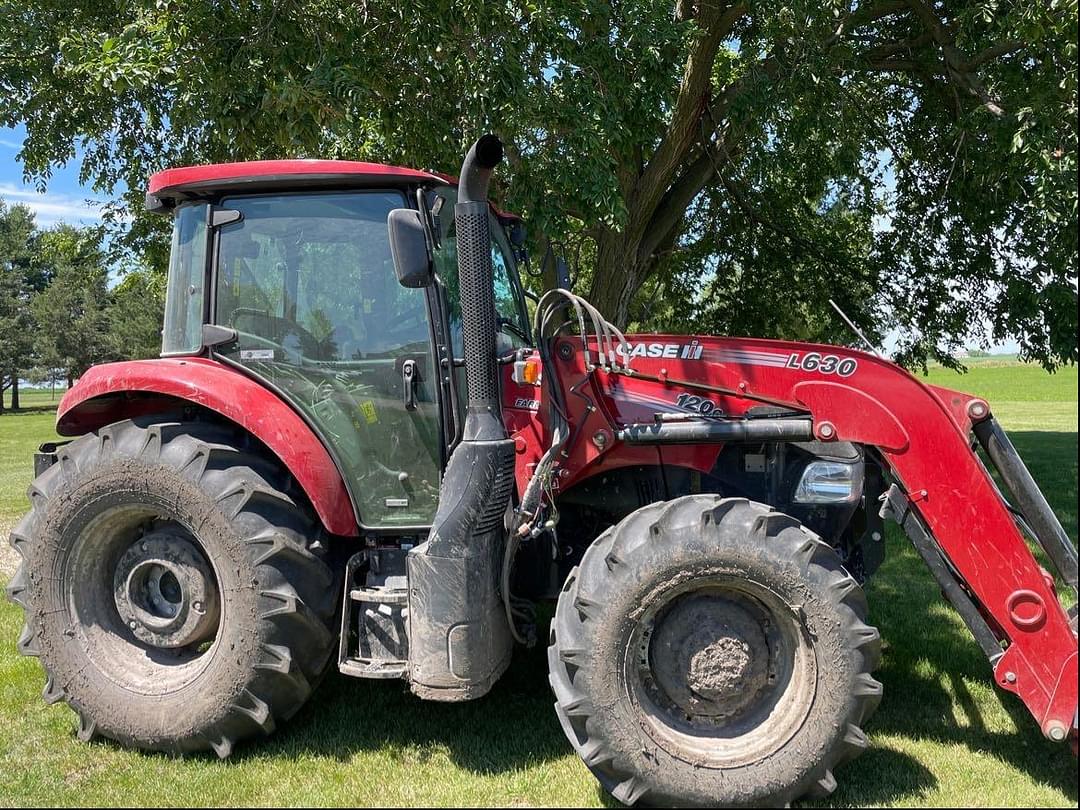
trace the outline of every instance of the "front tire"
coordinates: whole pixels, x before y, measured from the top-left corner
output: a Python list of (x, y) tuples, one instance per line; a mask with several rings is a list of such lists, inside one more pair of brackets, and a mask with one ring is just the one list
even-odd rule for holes
[(116, 423), (79, 438), (59, 451), (57, 462), (36, 479), (30, 489), (32, 509), (12, 532), (11, 541), (23, 561), (8, 587), (8, 597), (25, 609), (25, 625), (17, 646), (22, 654), (39, 657), (46, 674), (45, 701), (66, 701), (79, 717), (79, 736), (86, 741), (99, 734), (131, 747), (180, 753), (211, 749), (226, 758), (239, 740), (268, 733), (302, 706), (329, 661), (333, 638), (328, 626), (334, 614), (336, 590), (330, 570), (311, 549), (320, 532), (303, 503), (289, 494), (290, 480), (246, 435), (213, 423), (157, 423), (141, 420)]
[(806, 794), (827, 795), (836, 787), (832, 769), (868, 746), (860, 726), (878, 705), (882, 686), (870, 676), (880, 656), (880, 634), (865, 623), (866, 603), (860, 587), (844, 570), (834, 550), (792, 518), (750, 501), (699, 495), (643, 507), (600, 536), (567, 579), (552, 624), (549, 669), (560, 723), (572, 744), (604, 788), (623, 803), (688, 806), (782, 806)]

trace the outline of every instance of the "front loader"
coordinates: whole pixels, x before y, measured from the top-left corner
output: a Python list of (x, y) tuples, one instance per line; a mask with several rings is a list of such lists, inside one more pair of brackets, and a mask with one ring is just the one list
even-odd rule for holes
[[(849, 348), (746, 338), (622, 334), (585, 300), (562, 288), (529, 303), (518, 275), (520, 223), (488, 202), (488, 183), (503, 154), (499, 139), (485, 135), (470, 150), (458, 177), (349, 161), (268, 161), (172, 169), (150, 178), (147, 208), (173, 218), (173, 233), (161, 359), (95, 366), (65, 395), (57, 415), (57, 431), (71, 440), (41, 446), (27, 514), (11, 535), (23, 562), (6, 591), (26, 612), (18, 649), (42, 661), (47, 702), (65, 701), (78, 716), (78, 735), (151, 750), (229, 754), (238, 742), (270, 733), (297, 711), (326, 672), (403, 682), (420, 699), (458, 701), (482, 697), (509, 665), (515, 645), (537, 642), (536, 603), (554, 600), (547, 660), (556, 713), (569, 741), (606, 790), (625, 804), (775, 805), (833, 790), (835, 769), (869, 745), (863, 727), (882, 696), (873, 674), (882, 650), (862, 588), (884, 559), (884, 520), (899, 523), (984, 652), (997, 686), (1020, 696), (1046, 738), (1076, 743), (1078, 625), (1055, 588), (1077, 589), (1077, 552), (983, 399), (922, 383), (886, 359)], [(1026, 541), (1039, 545), (1058, 579), (1039, 566)]]

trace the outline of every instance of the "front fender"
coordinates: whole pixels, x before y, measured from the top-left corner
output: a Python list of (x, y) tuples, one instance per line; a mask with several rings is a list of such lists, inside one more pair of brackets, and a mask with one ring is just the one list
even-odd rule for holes
[(306, 422), (276, 394), (232, 368), (205, 358), (168, 358), (103, 364), (89, 369), (61, 400), (57, 415), (57, 433), (67, 436), (81, 435), (116, 421), (162, 410), (170, 400), (183, 400), (214, 412), (254, 435), (280, 460), (306, 494), (326, 530), (335, 535), (356, 536), (359, 531), (344, 480), (328, 451)]

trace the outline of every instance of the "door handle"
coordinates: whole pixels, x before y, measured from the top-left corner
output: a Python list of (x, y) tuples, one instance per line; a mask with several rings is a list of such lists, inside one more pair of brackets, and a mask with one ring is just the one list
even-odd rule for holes
[(407, 410), (416, 410), (417, 406), (416, 393), (416, 385), (419, 375), (419, 369), (416, 360), (412, 359), (406, 359), (402, 364), (402, 376), (404, 405)]

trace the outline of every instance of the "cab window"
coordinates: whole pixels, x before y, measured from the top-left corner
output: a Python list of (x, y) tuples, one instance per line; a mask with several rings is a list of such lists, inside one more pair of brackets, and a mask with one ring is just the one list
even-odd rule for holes
[[(530, 344), (529, 327), (524, 297), (516, 272), (509, 243), (499, 222), (492, 215), (491, 224), (492, 242), (491, 246), (494, 281), (493, 292), (498, 325), (497, 350), (501, 355)], [(436, 193), (437, 199), (433, 212), (439, 233), (439, 246), (435, 251), (435, 266), (437, 274), (447, 290), (451, 339), (454, 355), (458, 357), (463, 356), (463, 349), (454, 210), (456, 192), (451, 189), (439, 189)]]

